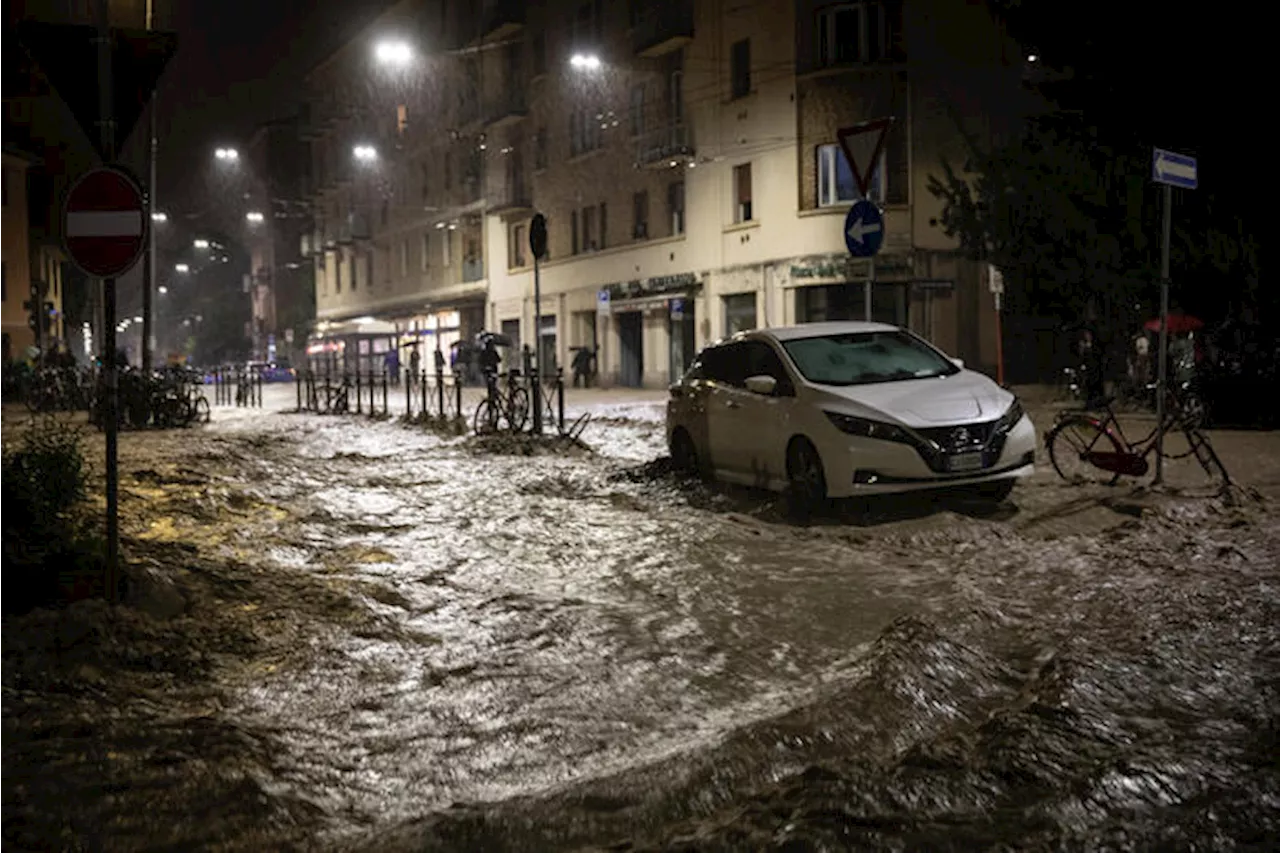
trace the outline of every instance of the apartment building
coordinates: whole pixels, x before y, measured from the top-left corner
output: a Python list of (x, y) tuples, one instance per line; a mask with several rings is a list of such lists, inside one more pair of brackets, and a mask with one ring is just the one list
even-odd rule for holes
[[(352, 226), (344, 237), (362, 262), (339, 276), (326, 265), (317, 278), (320, 315), (396, 339), (425, 333), (445, 345), (484, 326), (531, 345), (537, 340), (544, 365), (568, 365), (576, 347), (596, 348), (602, 381), (632, 386), (662, 386), (680, 374), (704, 344), (742, 328), (867, 317), (908, 325), (977, 366), (994, 363), (994, 314), (978, 265), (962, 258), (936, 224), (941, 208), (927, 186), (944, 159), (963, 164), (966, 138), (984, 140), (1007, 127), (1020, 111), (1021, 58), (982, 5), (932, 0), (872, 0), (850, 3), (683, 0), (654, 5), (600, 0), (490, 1), (479, 4), (403, 4), (395, 10), (409, 43), (440, 42), (419, 58), (434, 84), (400, 89), (421, 102), (363, 96), (382, 125), (375, 168), (334, 147), (350, 177), (332, 195), (372, 193), (346, 205)], [(851, 260), (845, 247), (842, 221), (858, 193), (836, 136), (839, 128), (887, 115), (894, 117), (869, 195), (885, 209), (886, 243), (874, 262)], [(549, 256), (540, 264), (541, 320), (535, 331), (533, 260), (528, 248), (528, 223), (536, 209), (548, 218)], [(394, 28), (381, 22), (355, 50), (372, 57), (372, 40)], [(322, 238), (341, 250), (343, 232)]]

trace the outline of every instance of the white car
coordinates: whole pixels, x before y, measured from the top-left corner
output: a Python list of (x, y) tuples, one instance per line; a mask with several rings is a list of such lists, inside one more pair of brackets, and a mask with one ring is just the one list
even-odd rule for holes
[(667, 412), (667, 437), (675, 467), (727, 481), (775, 490), (790, 489), (803, 502), (961, 485), (995, 501), (1007, 497), (1017, 479), (1032, 474), (1037, 432), (1016, 397), (982, 374), (971, 371), (908, 330), (875, 322), (830, 322), (744, 332), (702, 350), (687, 374), (671, 386)]

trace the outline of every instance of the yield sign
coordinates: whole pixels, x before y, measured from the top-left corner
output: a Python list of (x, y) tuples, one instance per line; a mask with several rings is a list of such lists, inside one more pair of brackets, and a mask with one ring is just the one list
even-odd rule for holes
[(68, 254), (77, 267), (91, 277), (112, 278), (125, 273), (135, 265), (145, 245), (146, 227), (142, 189), (132, 176), (119, 167), (103, 167), (91, 170), (78, 179), (67, 194), (63, 214), (63, 232)]
[(886, 133), (895, 121), (895, 117), (886, 117), (861, 123), (838, 130), (837, 137), (849, 163), (862, 198), (866, 198), (883, 150)]

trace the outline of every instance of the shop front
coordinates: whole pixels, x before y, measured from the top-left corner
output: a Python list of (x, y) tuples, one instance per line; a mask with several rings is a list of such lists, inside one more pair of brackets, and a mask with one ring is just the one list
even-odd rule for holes
[(696, 355), (697, 325), (695, 299), (702, 286), (696, 274), (688, 273), (608, 285), (604, 289), (609, 295), (602, 313), (615, 331), (616, 356), (609, 357), (610, 371), (618, 384), (625, 387), (659, 387), (682, 376)]
[(395, 324), (370, 317), (364, 317), (353, 320), (343, 321), (322, 321), (317, 324), (315, 332), (309, 337), (307, 348), (307, 368), (318, 373), (338, 374), (360, 372), (378, 372), (383, 369), (388, 351), (397, 345), (397, 330)]

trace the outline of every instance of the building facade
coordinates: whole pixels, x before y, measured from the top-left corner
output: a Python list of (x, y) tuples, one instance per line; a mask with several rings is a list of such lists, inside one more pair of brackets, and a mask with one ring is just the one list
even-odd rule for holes
[[(604, 383), (660, 388), (680, 375), (700, 347), (733, 331), (762, 326), (869, 317), (910, 327), (977, 367), (995, 362), (995, 314), (978, 264), (964, 259), (937, 225), (941, 205), (927, 188), (945, 160), (960, 166), (969, 145), (1011, 128), (1021, 109), (1021, 57), (983, 5), (929, 0), (870, 0), (848, 3), (680, 0), (654, 6), (594, 0), (548, 0), (540, 5), (493, 0), (479, 4), (401, 4), (348, 51), (346, 72), (317, 89), (337, 93), (340, 79), (378, 80), (379, 90), (391, 90), (375, 66), (353, 75), (350, 62), (374, 64), (376, 40), (396, 31), (420, 53), (391, 98), (362, 91), (326, 125), (343, 144), (321, 143), (330, 171), (317, 196), (328, 206), (315, 240), (318, 314), (337, 327), (375, 329), (393, 345), (419, 335), (445, 347), (482, 326), (539, 349), (544, 368), (569, 364), (577, 348), (590, 348)], [(885, 243), (874, 261), (850, 259), (843, 220), (859, 193), (836, 133), (844, 127), (892, 116), (867, 194), (884, 210)], [(547, 217), (549, 244), (536, 279), (527, 234), (535, 210)], [(362, 163), (353, 150), (372, 145), (379, 155)], [(440, 45), (425, 42), (422, 33), (443, 33)]]

